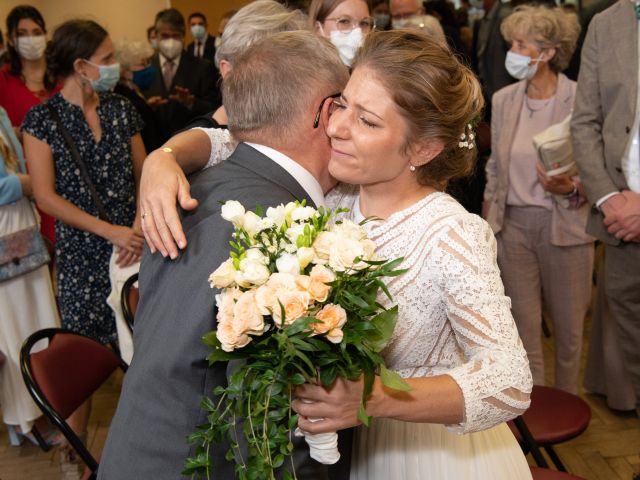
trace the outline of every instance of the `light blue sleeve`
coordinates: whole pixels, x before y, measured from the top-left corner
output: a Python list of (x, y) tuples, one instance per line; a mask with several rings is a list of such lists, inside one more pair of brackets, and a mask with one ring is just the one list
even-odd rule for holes
[[(22, 188), (19, 179), (16, 175), (8, 173), (5, 164), (6, 159), (0, 156), (0, 206), (18, 201), (23, 195)], [(9, 141), (14, 150), (17, 154), (20, 165), (19, 170), (24, 173), (24, 159), (22, 149), (18, 141), (13, 134), (13, 129), (4, 109), (0, 108), (0, 122), (2, 123), (3, 131), (10, 135)]]

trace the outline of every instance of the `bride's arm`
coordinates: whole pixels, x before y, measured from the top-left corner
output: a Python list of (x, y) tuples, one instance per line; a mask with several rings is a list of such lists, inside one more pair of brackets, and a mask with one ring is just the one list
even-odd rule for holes
[[(510, 311), (510, 300), (505, 296), (496, 262), (496, 244), (488, 224), (477, 217), (469, 215), (461, 224), (459, 229), (452, 229), (444, 235), (432, 255), (438, 254), (436, 261), (443, 288), (443, 303), (465, 359), (464, 363), (439, 376), (406, 379), (413, 390), (407, 393), (396, 392), (383, 387), (377, 378), (366, 412), (375, 417), (384, 417), (407, 421), (445, 424), (458, 433), (483, 430), (521, 414), (528, 408), (532, 382), (527, 358)], [(357, 413), (362, 392), (362, 383), (339, 380), (330, 390), (308, 385), (299, 388), (296, 393), (298, 398), (313, 402), (308, 404), (296, 399), (292, 405), (301, 416), (299, 424), (302, 429), (314, 433), (329, 432), (358, 424)], [(326, 419), (320, 422), (309, 422), (308, 417)]]
[(145, 217), (142, 225), (146, 240), (152, 253), (159, 251), (164, 256), (177, 257), (178, 247), (182, 249), (186, 247), (186, 239), (179, 220), (176, 205), (176, 198), (183, 210), (191, 210), (197, 206), (197, 201), (190, 196), (190, 187), (185, 175), (218, 163), (228, 157), (235, 147), (236, 143), (227, 130), (194, 128), (174, 136), (160, 148), (150, 153), (144, 163), (140, 184), (140, 205)]

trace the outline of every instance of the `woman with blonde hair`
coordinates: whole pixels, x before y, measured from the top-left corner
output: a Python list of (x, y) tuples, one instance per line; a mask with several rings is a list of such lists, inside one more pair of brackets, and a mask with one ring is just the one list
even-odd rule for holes
[(533, 137), (551, 125), (562, 121), (571, 113), (577, 84), (561, 73), (567, 66), (575, 48), (580, 29), (576, 15), (559, 8), (523, 6), (506, 18), (501, 27), (502, 34), (511, 45), (506, 60), (507, 71), (521, 81), (497, 91), (493, 98), (492, 133), (492, 153), (486, 167), (487, 183), (484, 196), (483, 215), (492, 227), (498, 241), (498, 259), (507, 295), (511, 297), (513, 315), (528, 355), (535, 384), (545, 384), (541, 336), (542, 297), (554, 323), (555, 357), (555, 386), (576, 394), (582, 338), (583, 322), (590, 301), (593, 258), (593, 239), (585, 233), (588, 208), (576, 170), (548, 177), (533, 144)]

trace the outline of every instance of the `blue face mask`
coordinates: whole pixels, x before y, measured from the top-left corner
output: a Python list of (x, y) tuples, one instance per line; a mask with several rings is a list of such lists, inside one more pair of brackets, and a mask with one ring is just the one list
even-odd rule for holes
[(120, 78), (120, 64), (116, 63), (109, 65), (96, 65), (91, 62), (87, 61), (86, 62), (98, 68), (100, 77), (96, 80), (90, 80), (90, 83), (94, 91), (99, 92), (104, 92), (113, 89), (117, 84)]
[(156, 75), (157, 69), (153, 66), (149, 66), (144, 69), (132, 72), (133, 76), (133, 81), (142, 91), (149, 89)]

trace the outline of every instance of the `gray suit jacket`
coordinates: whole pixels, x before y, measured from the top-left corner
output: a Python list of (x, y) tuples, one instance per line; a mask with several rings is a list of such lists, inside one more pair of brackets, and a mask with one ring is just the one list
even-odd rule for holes
[[(632, 3), (628, 0), (622, 0), (596, 16), (591, 21), (582, 51), (581, 64), (572, 123), (573, 146), (576, 160), (589, 200), (593, 204), (607, 194), (628, 188), (621, 166), (621, 161), (631, 137), (636, 113), (636, 102), (638, 91), (638, 41), (637, 22)], [(592, 206), (586, 231), (607, 243), (616, 245), (620, 242), (607, 232), (601, 212)]]
[[(201, 399), (219, 385), (226, 385), (226, 363), (220, 362), (209, 368), (205, 359), (210, 350), (201, 341), (203, 333), (215, 328), (215, 292), (207, 283), (208, 275), (228, 257), (232, 225), (220, 217), (221, 201), (236, 200), (251, 210), (259, 203), (265, 208), (298, 199), (306, 199), (310, 206), (313, 201), (291, 175), (270, 159), (245, 144), (240, 144), (228, 161), (200, 172), (191, 178), (191, 194), (200, 202), (197, 211), (184, 214), (183, 225), (189, 245), (174, 262), (145, 251), (140, 274), (141, 297), (136, 316), (134, 335), (135, 354), (124, 380), (121, 396), (100, 463), (99, 478), (105, 480), (174, 480), (180, 477), (184, 460), (195, 452), (195, 447), (187, 444), (186, 437), (206, 420), (199, 404)], [(301, 447), (294, 454), (298, 479), (328, 479), (326, 467), (310, 459), (303, 439), (295, 439)], [(234, 479), (233, 464), (223, 459), (229, 445), (217, 445), (212, 448), (211, 456), (215, 466), (215, 479)]]
[[(511, 150), (526, 92), (526, 81), (521, 81), (502, 89), (494, 95), (491, 127), (492, 143), (492, 154), (486, 165), (487, 184), (485, 190), (485, 197), (490, 203), (487, 220), (496, 235), (500, 232), (503, 224), (509, 186), (509, 177)], [(563, 246), (578, 245), (593, 242), (592, 238), (585, 233), (585, 229), (588, 206), (586, 204), (577, 209), (564, 208), (554, 201), (552, 209), (551, 238), (552, 245)], [(552, 123), (558, 123), (565, 119), (572, 109), (577, 84), (559, 73), (556, 95), (556, 100), (552, 117)]]

